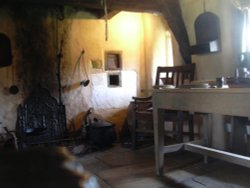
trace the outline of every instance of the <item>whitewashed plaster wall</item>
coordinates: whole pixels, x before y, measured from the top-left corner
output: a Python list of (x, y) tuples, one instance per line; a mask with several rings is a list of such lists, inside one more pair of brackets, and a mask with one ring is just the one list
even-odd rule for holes
[(99, 109), (126, 108), (128, 105), (128, 101), (131, 101), (131, 96), (136, 96), (136, 83), (136, 76), (137, 76), (135, 71), (120, 71), (115, 73), (121, 74), (121, 82), (120, 86), (109, 86), (108, 81), (108, 72), (94, 74), (90, 75), (93, 77), (92, 78), (93, 95), (91, 99), (92, 106), (94, 109), (101, 110)]
[[(221, 39), (221, 51), (217, 53), (206, 54), (202, 55), (192, 55), (192, 61), (196, 63), (197, 67), (196, 73), (197, 75), (197, 79), (204, 80), (214, 80), (218, 77), (223, 76), (234, 76), (235, 69), (238, 65), (239, 61), (239, 36), (237, 36), (239, 19), (237, 14), (237, 10), (232, 6), (231, 1), (227, 0), (206, 0), (205, 3), (206, 11), (212, 12), (218, 16), (220, 21)], [(191, 0), (182, 0), (180, 1), (182, 9), (184, 21), (186, 26), (190, 41), (191, 45), (196, 44), (195, 38), (194, 25), (195, 20), (199, 14), (204, 13), (203, 5), (203, 1)]]

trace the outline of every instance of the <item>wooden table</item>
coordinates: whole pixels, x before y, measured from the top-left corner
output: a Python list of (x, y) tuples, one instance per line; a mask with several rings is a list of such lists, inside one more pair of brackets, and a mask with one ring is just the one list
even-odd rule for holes
[[(250, 88), (227, 88), (217, 89), (213, 88), (209, 89), (201, 89), (195, 88), (193, 89), (157, 89), (153, 90), (153, 104), (155, 149), (156, 171), (157, 175), (163, 175), (164, 171), (164, 154), (182, 149), (202, 154), (208, 156), (217, 158), (237, 164), (250, 167), (250, 158), (242, 155), (232, 153), (217, 149), (211, 148), (211, 135), (210, 131), (212, 126), (211, 118), (213, 114), (229, 115), (230, 116), (250, 117)], [(203, 118), (204, 138), (200, 140), (172, 145), (164, 146), (164, 109), (168, 109), (186, 111), (193, 113), (199, 112), (204, 114)]]

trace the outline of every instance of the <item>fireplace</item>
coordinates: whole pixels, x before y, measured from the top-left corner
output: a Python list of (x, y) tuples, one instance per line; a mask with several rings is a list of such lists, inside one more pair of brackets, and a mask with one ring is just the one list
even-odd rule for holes
[(55, 98), (51, 96), (48, 90), (44, 88), (39, 87), (33, 91), (29, 97), (19, 106), (18, 110), (17, 133), (17, 141), (19, 149), (24, 149), (31, 146), (38, 145), (60, 145), (67, 141), (74, 139), (75, 138), (70, 138), (67, 130), (66, 123), (65, 106), (57, 102)]

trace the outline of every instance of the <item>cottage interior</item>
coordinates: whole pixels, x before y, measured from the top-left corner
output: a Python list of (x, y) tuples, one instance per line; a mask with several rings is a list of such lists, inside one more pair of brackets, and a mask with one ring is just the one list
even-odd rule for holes
[[(91, 108), (105, 120), (114, 124), (118, 143), (128, 112), (128, 107), (133, 96), (150, 96), (154, 83), (157, 66), (175, 66), (187, 63), (195, 63), (196, 67), (195, 74), (195, 80), (204, 81), (214, 81), (220, 77), (235, 77), (236, 69), (241, 66), (242, 44), (241, 38), (242, 34), (243, 11), (236, 7), (234, 0), (156, 0), (152, 1), (144, 0), (49, 0), (38, 1), (26, 0), (13, 0), (9, 1), (1, 1), (0, 10), (0, 32), (10, 40), (10, 50), (11, 56), (8, 62), (0, 62), (0, 101), (1, 107), (0, 111), (1, 133), (5, 134), (4, 126), (10, 131), (15, 133), (18, 119), (18, 108), (36, 87), (46, 88), (57, 101), (65, 106), (66, 122), (67, 129), (72, 132), (82, 129), (85, 114)], [(210, 12), (217, 16), (219, 31), (215, 51), (208, 49), (199, 51), (200, 47), (197, 41), (195, 26), (196, 17), (206, 12)], [(5, 45), (0, 44), (2, 52), (0, 52), (0, 60), (6, 61)], [(204, 35), (210, 32), (210, 27), (201, 31)], [(248, 123), (245, 118), (239, 123)], [(243, 0), (249, 7), (249, 2)], [(117, 148), (113, 151), (120, 152)], [(249, 68), (248, 63), (244, 67)], [(86, 163), (86, 167), (92, 166)]]

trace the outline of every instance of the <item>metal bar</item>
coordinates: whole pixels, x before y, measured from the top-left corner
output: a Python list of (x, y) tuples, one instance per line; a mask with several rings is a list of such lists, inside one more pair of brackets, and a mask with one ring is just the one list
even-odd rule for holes
[(184, 149), (184, 145), (186, 144), (183, 143), (179, 143), (181, 144), (174, 144), (166, 146), (164, 146), (163, 151), (163, 153), (169, 153), (178, 151)]

